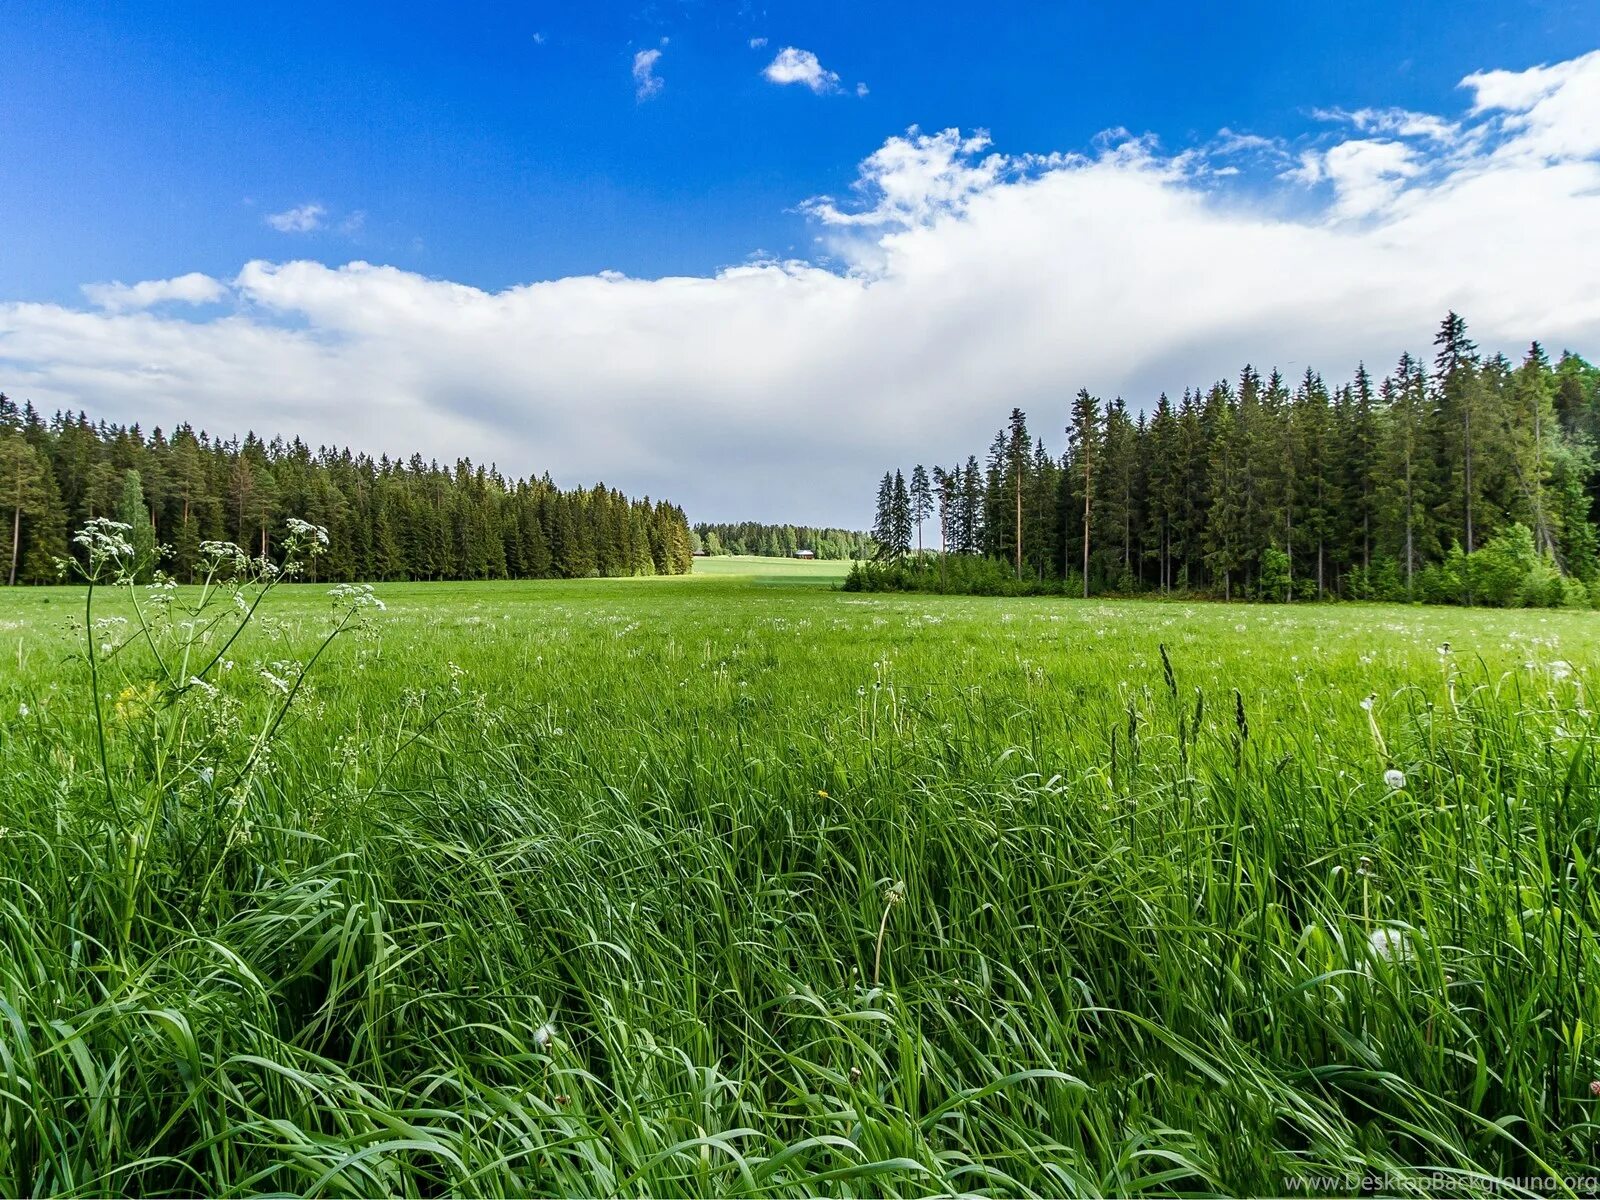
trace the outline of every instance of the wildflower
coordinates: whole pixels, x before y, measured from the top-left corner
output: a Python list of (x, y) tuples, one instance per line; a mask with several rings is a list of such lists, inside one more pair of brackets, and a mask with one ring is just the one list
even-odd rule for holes
[(1367, 696), (1360, 702), (1361, 707), (1364, 711), (1371, 712), (1374, 706), (1376, 699), (1376, 694), (1372, 693)]
[[(383, 601), (374, 594), (370, 584), (340, 584), (330, 590), (328, 594), (337, 607), (341, 605), (349, 609), (352, 613), (358, 610), (370, 608), (383, 611), (386, 607)], [(450, 663), (453, 671), (457, 669)]]
[(817, 789), (816, 795), (821, 798), (829, 798), (829, 793), (823, 789)]
[(317, 526), (298, 518), (289, 518), (285, 523), (291, 535), (298, 537), (309, 537), (321, 546), (327, 546), (329, 542), (328, 531), (323, 527)]
[(542, 1048), (548, 1047), (554, 1038), (555, 1030), (555, 1025), (553, 1021), (547, 1021), (534, 1031), (533, 1038), (535, 1044)]
[(1589, 1088), (1591, 1095), (1600, 1098), (1600, 1080), (1595, 1080), (1590, 1083)]
[(97, 564), (106, 560), (130, 557), (135, 553), (127, 537), (131, 530), (131, 525), (104, 518), (92, 518), (73, 539), (74, 543), (85, 548), (92, 563)]
[(1397, 769), (1391, 768), (1384, 772), (1384, 779), (1387, 786), (1394, 791), (1402, 790), (1406, 785), (1406, 778), (1403, 772)]
[[(19, 717), (26, 719), (30, 714), (30, 710), (26, 702), (21, 702), (19, 705)], [(818, 793), (822, 795), (826, 793)]]
[(1394, 962), (1404, 962), (1410, 960), (1414, 955), (1405, 931), (1384, 927), (1372, 930), (1368, 940), (1368, 949), (1373, 958)]

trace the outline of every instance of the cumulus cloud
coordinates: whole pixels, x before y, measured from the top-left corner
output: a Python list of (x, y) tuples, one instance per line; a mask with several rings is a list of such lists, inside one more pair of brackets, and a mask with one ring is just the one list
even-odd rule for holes
[(793, 47), (783, 47), (762, 72), (766, 79), (779, 85), (800, 84), (819, 94), (835, 91), (839, 85), (839, 75), (823, 67), (815, 53)]
[(279, 231), (287, 233), (312, 231), (320, 228), (328, 211), (322, 204), (313, 202), (300, 205), (281, 212), (269, 214), (264, 218), (266, 224)]
[(1462, 84), (1475, 93), (1472, 115), (1501, 114), (1501, 126), (1515, 135), (1504, 148), (1507, 152), (1552, 159), (1593, 156), (1600, 153), (1600, 88), (1600, 49), (1577, 59), (1518, 72), (1499, 70), (1473, 73)]
[(1214, 170), (1210, 144), (1167, 153), (1148, 137), (1107, 136), (1088, 153), (1000, 153), (982, 133), (907, 131), (868, 156), (849, 195), (807, 205), (829, 258), (750, 262), (709, 275), (639, 280), (607, 272), (490, 291), (369, 263), (251, 262), (224, 284), (230, 304), (220, 314), (149, 308), (133, 296), (180, 298), (167, 282), (106, 286), (98, 307), (0, 303), (0, 381), (11, 395), (148, 425), (188, 419), (225, 435), (252, 429), (394, 453), (466, 454), (518, 473), (547, 470), (565, 483), (595, 480), (684, 502), (695, 519), (747, 517), (860, 525), (870, 520), (872, 484), (886, 466), (946, 462), (981, 445), (1016, 404), (1056, 448), (1068, 398), (1079, 385), (1138, 404), (1236, 372), (1245, 361), (1349, 376), (1359, 358), (1382, 370), (1405, 348), (1425, 352), (1446, 308), (1465, 313), (1481, 346), (1518, 354), (1531, 338), (1594, 355), (1600, 346), (1600, 153), (1586, 97), (1600, 81), (1600, 55), (1519, 73), (1484, 72), (1467, 80), (1472, 108), (1439, 117), (1461, 135), (1442, 140), (1425, 124), (1343, 122), (1313, 139), (1291, 179), (1272, 147), (1242, 146), (1236, 176)]
[(212, 277), (196, 271), (169, 279), (144, 281), (131, 285), (118, 282), (85, 284), (81, 290), (93, 305), (109, 311), (141, 310), (166, 302), (179, 302), (187, 304), (203, 304), (220, 300), (227, 294), (224, 284)]
[(664, 81), (654, 74), (656, 64), (664, 52), (658, 48), (638, 51), (633, 58), (632, 75), (635, 85), (637, 100), (642, 101), (652, 98), (664, 89)]

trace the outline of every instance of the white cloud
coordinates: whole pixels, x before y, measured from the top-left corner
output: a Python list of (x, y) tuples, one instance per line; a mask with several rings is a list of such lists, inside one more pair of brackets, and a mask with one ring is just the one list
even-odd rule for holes
[(771, 82), (782, 85), (801, 84), (818, 94), (837, 90), (840, 78), (836, 73), (826, 70), (813, 52), (792, 47), (783, 47), (763, 71), (763, 76)]
[(1460, 127), (1437, 116), (1398, 108), (1366, 108), (1352, 111), (1335, 108), (1313, 110), (1312, 115), (1319, 120), (1352, 124), (1358, 131), (1387, 134), (1403, 137), (1419, 137), (1441, 142), (1452, 142), (1460, 138)]
[(1332, 183), (1335, 195), (1334, 214), (1342, 218), (1363, 218), (1382, 211), (1398, 197), (1408, 181), (1421, 171), (1416, 150), (1406, 144), (1394, 141), (1357, 139), (1341, 143), (1328, 150), (1321, 159), (1321, 176)]
[[(1596, 85), (1600, 55), (1516, 76), (1474, 76), (1480, 111), (1460, 116), (1457, 141), (1376, 129), (1322, 135), (1296, 179), (1275, 179), (1279, 158), (1241, 155), (1239, 176), (1209, 168), (1209, 148), (1162, 154), (1149, 138), (1107, 138), (1090, 154), (1001, 155), (982, 134), (907, 132), (869, 156), (850, 200), (815, 200), (809, 209), (837, 262), (755, 261), (710, 275), (642, 280), (611, 274), (565, 278), (492, 292), (369, 263), (250, 262), (226, 286), (226, 312), (191, 314), (114, 302), (99, 310), (50, 304), (0, 303), (0, 377), (8, 394), (148, 425), (187, 419), (226, 436), (252, 429), (394, 453), (466, 454), (516, 473), (547, 470), (565, 483), (596, 480), (685, 502), (696, 519), (748, 517), (862, 525), (871, 519), (871, 486), (886, 466), (944, 462), (983, 446), (1013, 404), (1057, 447), (1067, 399), (1079, 385), (1141, 405), (1256, 363), (1348, 377), (1359, 358), (1382, 370), (1404, 349), (1427, 353), (1438, 318), (1455, 307), (1485, 349), (1519, 353), (1529, 339), (1600, 355), (1600, 150), (1589, 149), (1590, 110), (1569, 100)], [(103, 294), (181, 298), (159, 280)]]
[(1577, 59), (1518, 72), (1499, 70), (1474, 73), (1461, 82), (1475, 94), (1472, 115), (1502, 113), (1501, 127), (1513, 134), (1508, 151), (1543, 158), (1566, 158), (1600, 155), (1600, 56), (1599, 49)]
[(268, 214), (264, 219), (267, 224), (280, 232), (310, 232), (320, 227), (327, 212), (322, 204), (313, 202), (300, 205), (278, 213)]
[(632, 75), (636, 88), (636, 97), (640, 102), (649, 99), (660, 93), (664, 87), (664, 81), (654, 74), (655, 66), (664, 52), (658, 48), (638, 51), (633, 58)]
[(764, 37), (753, 37), (749, 39), (749, 47), (752, 49), (759, 49), (765, 47), (768, 43), (768, 38)]
[(870, 206), (842, 209), (831, 196), (818, 197), (806, 202), (807, 209), (827, 225), (875, 227), (896, 226), (908, 227), (924, 223), (941, 214), (961, 212), (970, 200), (991, 190), (1020, 163), (995, 153), (978, 156), (992, 144), (986, 130), (964, 135), (952, 128), (927, 136), (914, 127), (903, 137), (892, 137), (862, 163), (855, 191), (870, 198)]
[(109, 311), (141, 310), (166, 302), (201, 304), (218, 301), (227, 294), (224, 284), (209, 276), (196, 271), (175, 278), (144, 281), (131, 285), (119, 282), (86, 284), (81, 289), (92, 304)]

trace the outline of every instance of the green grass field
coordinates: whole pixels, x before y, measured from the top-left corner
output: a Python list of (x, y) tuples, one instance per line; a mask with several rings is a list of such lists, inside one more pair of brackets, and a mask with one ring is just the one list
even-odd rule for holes
[(1600, 621), (1560, 612), (850, 596), (831, 589), (846, 564), (709, 560), (679, 580), (377, 586), (386, 611), (363, 610), (293, 687), (336, 619), (323, 586), (284, 585), (225, 650), (230, 617), (203, 638), (101, 591), (86, 640), (82, 588), (0, 591), (0, 1194), (788, 1195), (1354, 1193), (1363, 1185), (1429, 1193), (1583, 1193), (1600, 1141), (1600, 919), (1596, 883), (1600, 735), (1585, 685), (1600, 652)]

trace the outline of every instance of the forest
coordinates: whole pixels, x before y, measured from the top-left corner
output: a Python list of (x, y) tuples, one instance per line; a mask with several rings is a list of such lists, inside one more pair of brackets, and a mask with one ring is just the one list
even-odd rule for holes
[(497, 470), (459, 459), (452, 469), (413, 454), (406, 462), (323, 447), (314, 452), (302, 440), (214, 439), (184, 423), (166, 435), (61, 412), (46, 422), (29, 402), (20, 405), (0, 393), (0, 579), (9, 584), (55, 582), (72, 546), (68, 534), (98, 516), (129, 524), (143, 578), (159, 567), (181, 582), (192, 581), (206, 541), (229, 541), (262, 558), (274, 557), (274, 539), (290, 516), (324, 527), (329, 533), (330, 551), (315, 561), (315, 577), (333, 582), (578, 577), (684, 573), (692, 566), (691, 536), (683, 509), (664, 501), (630, 498), (604, 485), (563, 491), (548, 478), (506, 479)]
[(797, 551), (811, 550), (818, 559), (840, 560), (866, 558), (876, 553), (877, 545), (868, 532), (841, 529), (749, 522), (733, 523), (697, 523), (692, 530), (695, 551), (711, 555), (748, 555), (786, 558)]
[(1245, 366), (1238, 379), (1186, 390), (1176, 403), (1163, 393), (1147, 413), (1079, 391), (1066, 421), (1066, 452), (1053, 458), (1016, 408), (983, 460), (886, 473), (879, 483), (874, 531), (878, 560), (853, 571), (847, 587), (866, 590), (1057, 591), (1083, 595), (1169, 592), (1274, 600), (1340, 598), (1573, 606), (1600, 600), (1595, 510), (1600, 491), (1594, 448), (1600, 433), (1600, 370), (1573, 353), (1553, 362), (1536, 341), (1518, 363), (1478, 352), (1461, 317), (1452, 311), (1437, 330), (1432, 366), (1407, 353), (1381, 381), (1360, 366), (1352, 381), (1333, 388), (1309, 367), (1296, 383)]

